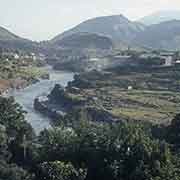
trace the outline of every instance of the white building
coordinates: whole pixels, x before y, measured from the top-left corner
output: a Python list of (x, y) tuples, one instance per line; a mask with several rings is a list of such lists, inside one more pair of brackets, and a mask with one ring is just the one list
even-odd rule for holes
[(165, 59), (165, 66), (172, 66), (173, 64), (173, 57), (172, 56), (169, 56), (165, 57), (161, 57)]
[(16, 60), (20, 59), (20, 56), (18, 54), (14, 54), (14, 59), (16, 59)]

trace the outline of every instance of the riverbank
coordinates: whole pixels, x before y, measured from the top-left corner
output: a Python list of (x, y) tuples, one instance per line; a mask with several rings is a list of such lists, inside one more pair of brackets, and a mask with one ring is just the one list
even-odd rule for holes
[[(161, 124), (168, 125), (172, 119), (180, 110), (179, 104), (180, 102), (180, 96), (178, 82), (176, 77), (179, 73), (179, 69), (172, 69), (154, 69), (146, 71), (139, 69), (136, 71), (135, 69), (126, 71), (124, 70), (121, 71), (116, 69), (102, 72), (95, 71), (83, 73), (75, 75), (74, 79), (63, 91), (56, 85), (55, 87), (48, 96), (48, 101), (43, 102), (39, 101), (39, 103), (45, 104), (48, 112), (53, 105), (58, 105), (56, 111), (60, 110), (64, 108), (67, 115), (63, 119), (64, 121), (69, 120), (75, 121), (81, 119), (86, 119), (94, 121), (102, 121), (111, 122), (119, 120), (126, 120), (147, 122), (155, 124)], [(62, 121), (60, 117), (57, 121)], [(77, 103), (83, 100), (83, 103)], [(170, 82), (171, 84), (164, 82)]]
[(55, 71), (49, 66), (46, 67), (46, 72), (50, 73), (49, 74), (49, 79), (41, 80), (40, 81), (25, 88), (17, 90), (10, 91), (8, 95), (9, 96), (13, 96), (15, 99), (17, 103), (19, 103), (22, 107), (27, 113), (25, 114), (25, 118), (32, 126), (36, 133), (37, 134), (46, 128), (50, 128), (51, 126), (51, 119), (43, 114), (42, 114), (34, 109), (33, 105), (34, 101), (34, 99), (43, 95), (46, 96), (50, 93), (54, 86), (58, 83), (65, 87), (69, 81), (73, 81), (74, 73), (69, 72)]
[(2, 60), (2, 62), (0, 62), (0, 94), (6, 94), (12, 89), (21, 89), (26, 87), (32, 84), (36, 83), (41, 79), (49, 79), (49, 75), (46, 70), (46, 67), (44, 66), (40, 66), (40, 67), (36, 64), (32, 62), (29, 62), (25, 65), (22, 60), (22, 62), (15, 60), (8, 61), (6, 60)]

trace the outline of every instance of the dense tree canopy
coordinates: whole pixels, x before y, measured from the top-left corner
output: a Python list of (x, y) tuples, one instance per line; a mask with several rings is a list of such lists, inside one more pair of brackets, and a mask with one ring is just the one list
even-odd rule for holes
[(30, 125), (25, 121), (24, 117), (24, 113), (21, 107), (16, 103), (15, 102), (13, 98), (6, 98), (0, 97), (0, 179), (5, 180), (32, 180), (33, 176), (31, 175), (25, 170), (17, 165), (20, 162), (13, 161), (18, 158), (16, 158), (17, 153), (22, 142), (22, 136), (26, 134), (29, 138), (33, 136), (33, 131)]
[(63, 127), (52, 130), (42, 132), (40, 138), (42, 143), (41, 156), (42, 160), (51, 161), (60, 160), (66, 162), (71, 162), (77, 169), (82, 168), (87, 169), (87, 173), (86, 180), (111, 179), (138, 180), (165, 179), (171, 179), (176, 177), (179, 178), (179, 173), (176, 168), (177, 164), (174, 160), (174, 158), (167, 144), (154, 139), (145, 132), (141, 125), (132, 123), (109, 125), (107, 125), (82, 122), (79, 124), (72, 128), (63, 128)]
[[(136, 122), (104, 123), (100, 123), (87, 121), (85, 117), (70, 124), (58, 124), (58, 126), (41, 132), (39, 136), (35, 136), (31, 127), (24, 119), (24, 113), (22, 109), (12, 98), (8, 99), (0, 97), (0, 180), (101, 180), (164, 180), (180, 180), (180, 160), (178, 151), (179, 149), (179, 129), (180, 119), (178, 114), (168, 127), (161, 127), (155, 128), (154, 126)], [(159, 138), (155, 135), (154, 131), (162, 131), (167, 133)]]

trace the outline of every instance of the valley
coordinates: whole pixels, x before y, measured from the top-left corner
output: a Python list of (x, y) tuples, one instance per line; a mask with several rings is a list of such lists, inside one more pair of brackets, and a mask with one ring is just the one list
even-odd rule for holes
[[(104, 71), (100, 72), (96, 71), (86, 72), (75, 76), (73, 81), (69, 83), (65, 90), (58, 89), (58, 87), (55, 88), (48, 97), (49, 105), (47, 105), (48, 102), (39, 101), (41, 104), (46, 103), (47, 109), (56, 107), (56, 111), (64, 109), (68, 116), (69, 112), (74, 117), (77, 112), (73, 109), (80, 109), (85, 110), (89, 108), (99, 109), (100, 111), (109, 113), (110, 117), (121, 120), (124, 119), (148, 122), (156, 124), (161, 124), (168, 125), (179, 110), (180, 97), (179, 88), (179, 80), (177, 78), (179, 73), (179, 69), (169, 68), (148, 69), (147, 72), (143, 70), (139, 69), (136, 71), (129, 71), (127, 67), (123, 67), (123, 72), (121, 68), (117, 69), (112, 69), (108, 71)], [(63, 121), (66, 117), (59, 116), (59, 121)], [(88, 113), (87, 117), (93, 118)], [(104, 121), (109, 121), (107, 117)], [(57, 120), (58, 116), (55, 116)], [(97, 119), (99, 122), (101, 119)], [(38, 105), (36, 107), (38, 110)]]
[[(159, 13), (142, 18), (138, 21), (132, 21), (122, 15), (103, 16), (94, 18), (84, 21), (78, 25), (46, 41), (37, 42), (20, 37), (0, 26), (0, 180), (138, 180), (180, 180), (180, 58), (180, 19), (171, 19), (168, 15), (162, 18)], [(45, 33), (48, 29), (41, 28)]]

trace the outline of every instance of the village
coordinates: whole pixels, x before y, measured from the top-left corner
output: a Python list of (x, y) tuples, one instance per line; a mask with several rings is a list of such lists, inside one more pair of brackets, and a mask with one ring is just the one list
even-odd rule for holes
[(98, 52), (100, 51), (94, 52), (74, 52), (69, 53), (69, 51), (60, 53), (56, 56), (52, 57), (47, 57), (47, 62), (52, 65), (57, 70), (69, 70), (77, 72), (85, 71), (98, 70), (100, 71), (108, 68), (112, 68), (122, 66), (133, 66), (135, 67), (144, 66), (144, 68), (159, 68), (175, 66), (179, 66), (180, 62), (180, 53), (177, 51), (164, 51), (160, 50), (139, 51), (128, 48), (127, 50), (114, 49), (110, 51)]

